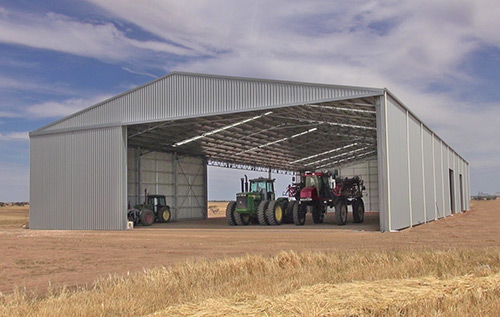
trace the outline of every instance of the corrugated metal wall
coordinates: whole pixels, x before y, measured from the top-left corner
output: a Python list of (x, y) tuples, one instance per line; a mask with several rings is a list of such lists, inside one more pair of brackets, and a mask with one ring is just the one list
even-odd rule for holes
[[(397, 230), (440, 218), (469, 209), (470, 185), (468, 177), (469, 173), (469, 167), (467, 163), (433, 133), (429, 130), (402, 105), (388, 94), (386, 111), (387, 122), (385, 126), (387, 130), (387, 148), (378, 154), (387, 156), (387, 170), (383, 172), (388, 176), (388, 196), (383, 198), (388, 199), (388, 230)], [(459, 181), (462, 174), (462, 182)]]
[(94, 107), (89, 108), (73, 116), (68, 117), (45, 128), (40, 131), (51, 131), (60, 129), (116, 123), (128, 124), (154, 120), (173, 119), (238, 111), (248, 111), (273, 106), (316, 102), (321, 100), (371, 95), (382, 92), (379, 90), (361, 89), (339, 86), (259, 80), (180, 73), (175, 73), (108, 100)]
[(363, 179), (366, 190), (363, 199), (366, 211), (380, 211), (379, 204), (379, 193), (378, 170), (378, 163), (376, 158), (368, 161), (362, 162), (346, 166), (342, 166), (339, 171), (340, 177), (348, 177), (359, 176)]
[(30, 228), (37, 229), (126, 229), (126, 223), (126, 136), (126, 131), (121, 127), (72, 132), (30, 137)]
[[(172, 215), (174, 219), (202, 218), (206, 217), (207, 203), (207, 178), (206, 163), (202, 157), (178, 156), (173, 153), (157, 152), (149, 152), (139, 157), (139, 149), (128, 148), (128, 201), (132, 206), (138, 203), (144, 199), (144, 190), (147, 189), (148, 193), (166, 195), (167, 202), (172, 208)], [(138, 182), (140, 177), (140, 187)]]

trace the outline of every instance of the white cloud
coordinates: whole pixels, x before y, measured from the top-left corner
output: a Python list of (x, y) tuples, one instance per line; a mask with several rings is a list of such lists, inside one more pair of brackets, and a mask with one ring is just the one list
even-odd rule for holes
[(0, 133), (0, 141), (24, 141), (29, 139), (29, 135), (28, 132), (12, 132), (8, 133), (4, 133), (6, 134)]
[(22, 116), (20, 115), (22, 114), (12, 112), (4, 111), (0, 111), (0, 118), (14, 118)]
[(112, 22), (97, 24), (79, 21), (63, 15), (52, 13), (40, 16), (14, 12), (8, 12), (4, 9), (4, 13), (0, 19), (0, 42), (14, 44), (59, 51), (76, 55), (92, 57), (107, 61), (123, 61), (137, 58), (142, 55), (144, 50), (181, 55), (193, 55), (192, 51), (166, 42), (148, 41), (141, 41), (129, 38), (124, 32), (119, 30)]
[(29, 106), (26, 109), (26, 114), (38, 118), (55, 118), (67, 116), (76, 112), (84, 109), (97, 103), (106, 100), (111, 96), (100, 95), (92, 98), (87, 99), (81, 98), (73, 98), (62, 101), (49, 101)]
[(122, 67), (122, 69), (128, 72), (133, 74), (145, 76), (150, 77), (155, 79), (159, 77), (155, 75), (150, 73), (138, 71), (136, 71), (126, 67)]

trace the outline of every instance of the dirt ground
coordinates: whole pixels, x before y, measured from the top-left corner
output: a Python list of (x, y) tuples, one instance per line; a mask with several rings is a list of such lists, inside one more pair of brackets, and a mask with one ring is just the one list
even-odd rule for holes
[[(378, 213), (367, 213), (366, 225), (350, 224), (341, 228), (333, 224), (333, 215), (329, 214), (324, 225), (313, 225), (310, 218), (305, 226), (284, 225), (276, 227), (249, 226), (245, 227), (228, 227), (222, 217), (200, 221), (182, 221), (126, 231), (92, 231), (28, 230), (21, 227), (26, 221), (27, 209), (12, 209), (0, 208), (0, 292), (8, 293), (17, 288), (25, 288), (29, 291), (45, 292), (50, 284), (57, 286), (89, 285), (98, 278), (116, 273), (139, 272), (146, 268), (169, 265), (191, 259), (204, 258), (215, 258), (243, 255), (247, 253), (274, 254), (282, 250), (294, 250), (299, 252), (308, 250), (325, 251), (364, 249), (382, 250), (422, 248), (435, 249), (500, 247), (500, 200), (475, 202), (471, 211), (394, 233), (378, 233)], [(214, 216), (224, 213), (220, 209)]]

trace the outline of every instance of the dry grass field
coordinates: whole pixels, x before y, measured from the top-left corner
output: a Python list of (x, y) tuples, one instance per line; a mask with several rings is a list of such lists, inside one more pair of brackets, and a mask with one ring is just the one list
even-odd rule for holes
[[(0, 246), (0, 288), (4, 293), (0, 298), (0, 316), (171, 316), (186, 315), (209, 316), (245, 315), (270, 316), (500, 316), (500, 201), (475, 202), (472, 211), (396, 233), (386, 233), (340, 229), (330, 224), (298, 228), (294, 226), (229, 228), (223, 225), (224, 219), (209, 219), (204, 223), (180, 223), (122, 232), (68, 231), (39, 231), (22, 229), (27, 214), (0, 208), (0, 238), (3, 242)], [(52, 286), (47, 290), (48, 280)]]
[(216, 218), (225, 217), (225, 213), (228, 202), (226, 201), (210, 201), (208, 205), (208, 210), (207, 212), (208, 218)]
[(0, 228), (12, 228), (21, 227), (28, 224), (28, 219), (29, 207), (27, 206), (19, 207), (21, 206), (10, 206), (8, 207), (0, 207)]

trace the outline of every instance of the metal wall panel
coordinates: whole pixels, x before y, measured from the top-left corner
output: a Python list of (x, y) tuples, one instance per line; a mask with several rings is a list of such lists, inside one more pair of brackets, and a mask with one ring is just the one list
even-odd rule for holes
[(425, 206), (426, 221), (431, 221), (436, 219), (436, 201), (434, 169), (433, 142), (433, 136), (432, 132), (425, 128), (423, 128), (423, 148), (424, 166)]
[(378, 201), (379, 203), (379, 194), (378, 171), (378, 163), (376, 158), (367, 161), (354, 164), (346, 166), (342, 166), (339, 171), (341, 177), (348, 177), (359, 176), (363, 179), (366, 190), (363, 198), (366, 211), (380, 211)]
[(206, 203), (207, 199), (206, 194), (205, 174), (206, 172), (204, 159), (199, 157), (178, 156), (177, 165), (177, 199), (178, 217), (179, 219), (188, 218), (206, 218)]
[[(206, 215), (207, 194), (206, 196), (206, 164), (202, 158), (185, 156), (177, 156), (173, 153), (157, 152), (148, 152), (138, 157), (139, 149), (128, 148), (128, 167), (129, 175), (137, 175), (133, 177), (129, 176), (128, 183), (128, 200), (131, 206), (142, 202), (144, 198), (144, 192), (147, 188), (148, 193), (153, 194), (161, 194), (166, 195), (167, 203), (171, 206), (173, 219), (204, 218)], [(137, 185), (140, 177), (140, 186)], [(140, 173), (137, 172), (139, 167)], [(138, 166), (138, 159), (140, 162)]]
[[(388, 185), (390, 229), (395, 230), (451, 215), (451, 191), (453, 191), (454, 212), (460, 212), (460, 184), (459, 177), (461, 169), (459, 163), (468, 164), (439, 138), (429, 130), (398, 101), (389, 96), (387, 104), (387, 154), (389, 186)], [(469, 179), (463, 176), (464, 197), (470, 189)], [(450, 186), (450, 169), (453, 169), (453, 189)], [(468, 210), (468, 198), (464, 204)]]
[(72, 132), (50, 135), (30, 137), (30, 228), (37, 229), (126, 229), (126, 206), (125, 202), (126, 188), (126, 131), (121, 127)]
[(444, 217), (444, 188), (443, 169), (442, 148), (442, 144), (440, 139), (434, 136), (434, 153), (435, 175), (436, 202), (437, 218), (441, 218)]
[(408, 227), (411, 225), (410, 208), (410, 196), (409, 189), (410, 179), (408, 161), (407, 126), (407, 121), (406, 110), (398, 104), (398, 102), (389, 97), (387, 105), (387, 112), (388, 144), (389, 168), (390, 190), (389, 196), (390, 204), (390, 210), (391, 230), (394, 230)]
[(418, 120), (412, 116), (410, 114), (408, 119), (409, 145), (410, 173), (411, 199), (412, 226), (426, 222), (425, 217), (425, 207), (424, 184), (422, 145), (422, 133), (421, 129), (423, 128)]
[[(453, 166), (449, 164), (449, 160), (450, 160), (449, 156), (450, 154), (449, 147), (443, 144), (443, 176), (444, 184), (443, 188), (444, 192), (444, 206), (443, 208), (445, 216), (451, 216), (451, 199), (450, 178), (450, 174), (449, 170), (452, 169), (453, 171)], [(456, 179), (456, 173), (454, 170), (454, 179)]]
[(316, 102), (329, 99), (338, 99), (379, 94), (383, 91), (379, 89), (362, 88), (326, 85), (251, 79), (245, 78), (213, 76), (199, 74), (173, 73), (167, 76), (112, 98), (39, 130), (38, 132), (116, 123), (130, 124), (152, 120), (156, 121), (231, 112), (256, 110), (268, 107)]

